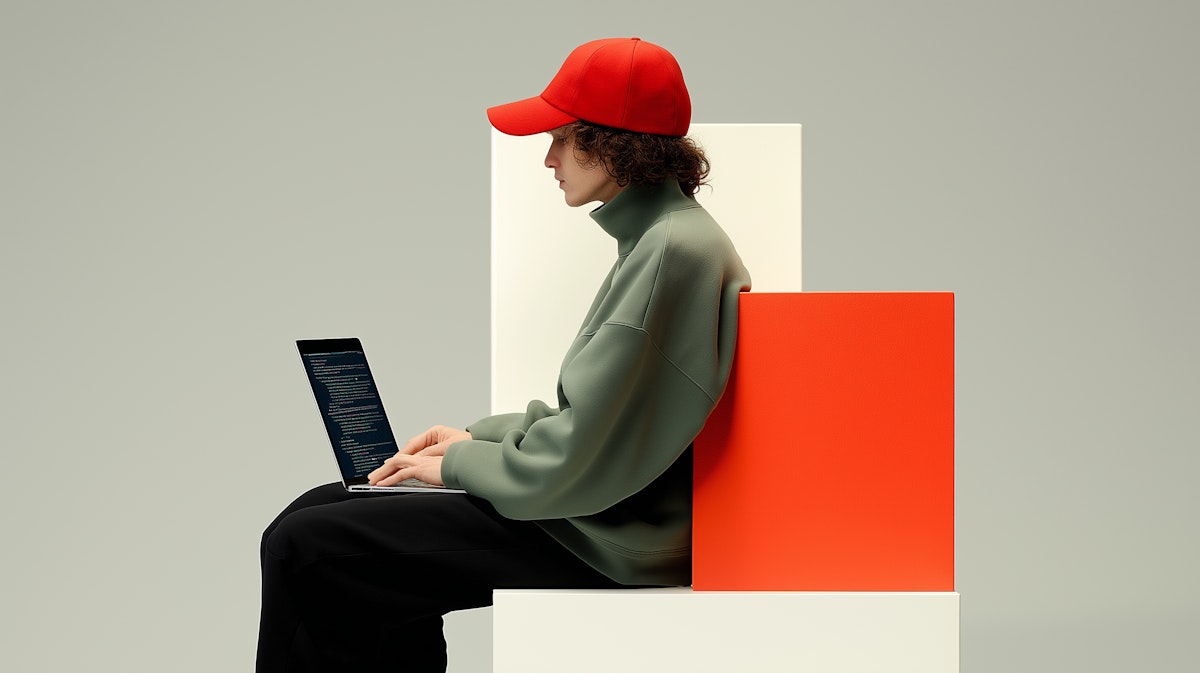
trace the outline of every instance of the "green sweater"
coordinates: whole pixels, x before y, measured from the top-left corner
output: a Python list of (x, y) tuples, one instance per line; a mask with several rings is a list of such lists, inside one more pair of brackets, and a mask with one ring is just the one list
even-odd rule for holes
[(617, 243), (618, 256), (564, 359), (559, 376), (557, 409), (535, 399), (524, 412), (487, 417), (468, 427), (473, 439), (452, 444), (445, 455), (441, 474), (446, 484), (488, 500), (507, 518), (534, 521), (583, 560), (620, 583), (632, 585), (690, 585), (691, 505), (691, 444), (719, 399), (728, 377), (736, 337), (738, 292), (749, 289), (750, 277), (727, 236), (705, 210), (672, 181), (657, 188), (634, 184), (590, 215)]

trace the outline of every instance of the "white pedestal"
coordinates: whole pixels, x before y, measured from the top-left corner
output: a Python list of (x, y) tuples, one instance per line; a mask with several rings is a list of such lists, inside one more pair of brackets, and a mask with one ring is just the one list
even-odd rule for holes
[(689, 588), (606, 591), (566, 590), (499, 590), (494, 592), (493, 633), (493, 670), (498, 673), (610, 673), (614, 671), (762, 672), (879, 673), (958, 673), (958, 593), (792, 592), (694, 592)]

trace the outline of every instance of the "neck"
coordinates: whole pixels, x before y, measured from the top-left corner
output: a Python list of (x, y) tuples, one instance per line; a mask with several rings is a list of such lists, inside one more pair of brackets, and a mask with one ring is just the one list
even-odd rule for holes
[(617, 240), (619, 255), (627, 254), (641, 237), (643, 233), (666, 212), (699, 206), (694, 200), (683, 194), (676, 180), (669, 180), (660, 185), (649, 185), (639, 184), (629, 185), (608, 202), (592, 211), (590, 215), (608, 234)]

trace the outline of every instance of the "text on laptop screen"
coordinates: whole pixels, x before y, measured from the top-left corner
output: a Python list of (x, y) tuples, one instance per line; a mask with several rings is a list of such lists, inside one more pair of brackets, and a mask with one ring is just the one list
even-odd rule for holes
[(379, 395), (362, 350), (334, 350), (330, 352), (302, 352), (301, 355), (337, 457), (341, 471), (348, 481), (365, 482), (367, 475), (398, 450)]

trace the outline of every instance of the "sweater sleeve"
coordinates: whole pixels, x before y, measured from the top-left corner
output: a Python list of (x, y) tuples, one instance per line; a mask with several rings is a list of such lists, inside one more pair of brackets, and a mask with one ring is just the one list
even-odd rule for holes
[(693, 440), (716, 402), (662, 353), (643, 329), (619, 323), (606, 323), (585, 341), (562, 371), (560, 397), (565, 403), (558, 412), (540, 403), (532, 403), (519, 427), (511, 427), (498, 441), (482, 437), (453, 444), (445, 455), (441, 474), (447, 486), (461, 488), (490, 501), (500, 513), (510, 518), (529, 520), (584, 516), (600, 512), (644, 488), (670, 466)]
[(525, 415), (521, 413), (509, 413), (486, 417), (475, 422), (465, 428), (470, 433), (474, 439), (494, 442), (498, 442), (511, 430), (522, 428), (522, 421)]

